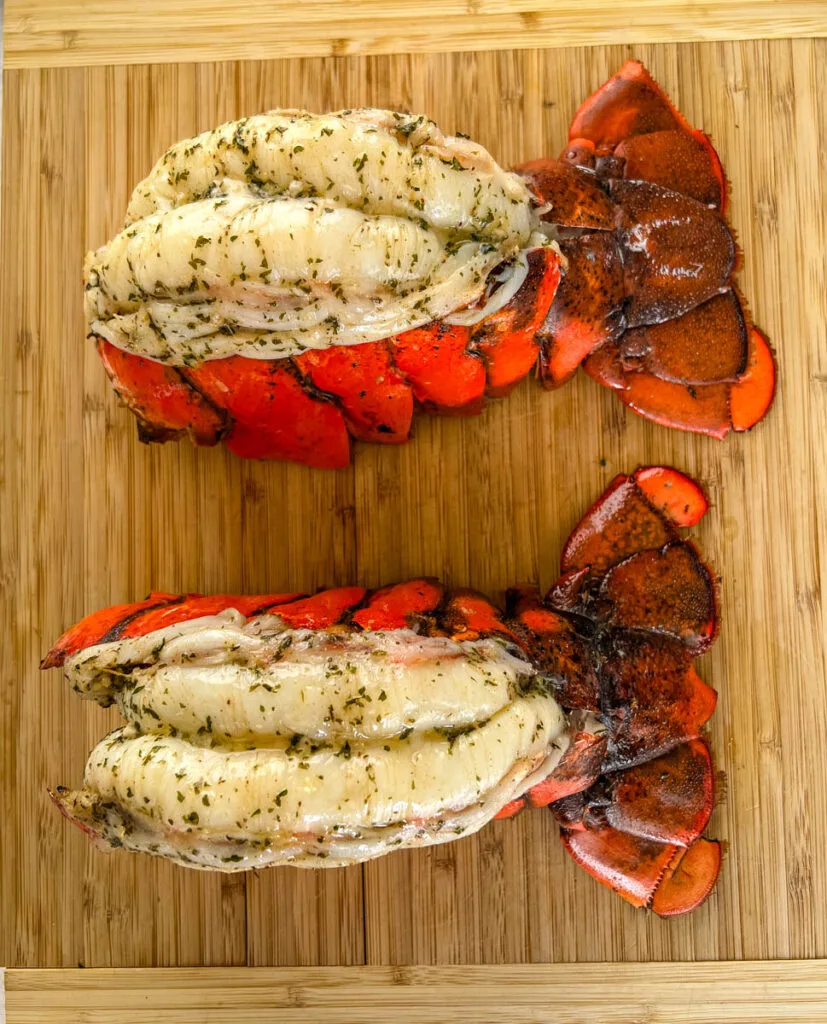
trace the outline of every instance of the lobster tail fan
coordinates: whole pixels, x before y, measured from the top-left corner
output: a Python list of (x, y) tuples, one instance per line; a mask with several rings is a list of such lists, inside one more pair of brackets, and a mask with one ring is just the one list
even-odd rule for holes
[(732, 280), (736, 265), (736, 244), (724, 217), (728, 187), (720, 159), (706, 134), (691, 127), (641, 63), (632, 60), (581, 105), (571, 124), (569, 142), (558, 162), (542, 159), (519, 168), (541, 200), (552, 205), (548, 218), (568, 229), (561, 245), (569, 267), (542, 331), (541, 376), (547, 386), (558, 386), (570, 377), (578, 365), (640, 415), (663, 425), (722, 438), (731, 430), (748, 430), (766, 414), (775, 393), (775, 363), (765, 336), (751, 325)]
[(707, 510), (706, 498), (694, 482), (671, 469), (651, 467), (617, 478), (574, 530), (564, 550), (563, 563), (569, 582), (553, 589), (548, 599), (549, 611), (568, 618), (592, 648), (597, 680), (599, 716), (606, 729), (605, 751), (596, 778), (586, 787), (552, 805), (567, 850), (581, 866), (636, 906), (647, 906), (662, 914), (686, 913), (705, 899), (715, 883), (720, 865), (719, 844), (701, 838), (713, 807), (713, 770), (709, 749), (699, 732), (715, 708), (715, 694), (696, 674), (690, 662), (712, 644), (717, 628), (715, 593), (710, 574), (691, 545), (679, 537), (678, 528), (696, 523)]

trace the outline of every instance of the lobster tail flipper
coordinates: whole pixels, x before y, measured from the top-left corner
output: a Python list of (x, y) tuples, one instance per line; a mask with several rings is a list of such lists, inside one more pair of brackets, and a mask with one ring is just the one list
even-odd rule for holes
[(775, 363), (765, 336), (751, 325), (732, 280), (736, 265), (736, 244), (724, 217), (727, 189), (721, 161), (705, 133), (692, 129), (640, 62), (630, 61), (582, 105), (571, 123), (569, 142), (558, 161), (537, 160), (518, 168), (540, 199), (552, 206), (545, 218), (565, 228), (561, 246), (569, 266), (543, 329), (540, 374), (546, 386), (555, 387), (567, 380), (578, 365), (636, 412), (663, 425), (723, 438), (730, 430), (747, 431), (766, 414), (775, 393)]
[[(519, 622), (560, 651), (563, 638), (579, 652), (565, 661), (566, 689), (560, 698), (566, 706), (598, 711), (583, 719), (583, 736), (576, 735), (571, 750), (580, 763), (579, 785), (571, 786), (571, 766), (561, 763), (549, 779), (527, 795), (526, 803), (548, 802), (560, 825), (565, 848), (589, 873), (634, 904), (666, 914), (687, 912), (704, 900), (713, 887), (720, 864), (719, 845), (701, 838), (713, 808), (713, 770), (709, 749), (699, 732), (715, 708), (715, 693), (696, 675), (690, 661), (709, 647), (717, 631), (716, 602), (711, 575), (691, 545), (680, 538), (677, 528), (696, 524), (709, 506), (698, 485), (673, 469), (649, 467), (616, 479), (571, 533), (561, 559), (565, 574), (543, 602), (523, 592), (515, 605)], [(602, 749), (589, 739), (597, 719), (603, 727)], [(572, 680), (590, 678), (593, 688), (572, 686)], [(547, 657), (543, 667), (553, 675), (554, 663)]]
[(726, 180), (719, 157), (705, 134), (693, 129), (641, 63), (630, 60), (580, 106), (570, 126), (568, 146), (561, 158), (577, 165), (591, 167), (615, 177), (648, 181), (691, 197), (722, 212), (726, 202)]

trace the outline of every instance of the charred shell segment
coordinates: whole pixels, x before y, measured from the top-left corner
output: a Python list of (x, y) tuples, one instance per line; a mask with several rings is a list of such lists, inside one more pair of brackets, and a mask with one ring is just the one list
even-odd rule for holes
[[(616, 375), (622, 385), (625, 373), (646, 372), (685, 384), (733, 381), (745, 370), (748, 334), (743, 309), (731, 291), (736, 245), (722, 217), (692, 198), (645, 181), (612, 180), (606, 186), (613, 202), (614, 218), (610, 229), (570, 231), (560, 244), (568, 268), (543, 329), (544, 348), (543, 377), (547, 387), (560, 386), (588, 355), (614, 344), (619, 364)], [(729, 304), (708, 302), (728, 294)], [(659, 329), (634, 333), (633, 329), (654, 325)], [(693, 315), (705, 303), (709, 307)], [(571, 219), (563, 210), (563, 220)]]
[(566, 228), (606, 231), (614, 230), (617, 217), (617, 208), (594, 173), (586, 173), (578, 166), (573, 166), (562, 161), (538, 159), (520, 165), (515, 169), (526, 181), (531, 189), (550, 209), (542, 215), (545, 221)]
[(600, 689), (596, 664), (591, 647), (583, 638), (576, 622), (562, 613), (554, 610), (541, 598), (539, 589), (531, 586), (510, 589), (507, 594), (508, 622), (523, 648), (531, 651), (532, 661), (553, 689), (558, 700), (564, 707), (594, 712), (600, 710)]
[[(217, 615), (229, 610), (245, 617), (251, 617), (292, 602), (299, 594), (289, 594), (244, 596), (238, 595), (219, 595), (204, 597), (197, 595), (188, 595), (169, 605), (149, 610), (135, 616), (118, 628), (117, 638), (141, 637), (149, 633), (185, 622)], [(116, 638), (108, 635), (98, 642)]]
[(616, 479), (575, 529), (563, 552), (564, 575), (544, 599), (536, 587), (517, 587), (507, 593), (506, 612), (475, 590), (446, 590), (433, 579), (412, 580), (371, 592), (358, 586), (318, 592), (315, 596), (273, 595), (250, 599), (155, 596), (148, 602), (99, 613), (66, 634), (44, 664), (60, 664), (76, 691), (104, 705), (116, 702), (127, 723), (92, 752), (83, 789), (52, 794), (64, 814), (104, 844), (163, 855), (194, 867), (231, 870), (277, 863), (328, 866), (370, 859), (398, 847), (444, 842), (527, 807), (551, 806), (570, 854), (597, 878), (633, 903), (666, 915), (690, 911), (710, 893), (720, 866), (720, 847), (702, 838), (713, 804), (712, 765), (701, 730), (715, 708), (715, 695), (690, 664), (716, 636), (715, 597), (709, 572), (677, 530), (697, 523), (708, 507), (700, 487), (674, 470), (656, 465)]
[(486, 382), (485, 365), (479, 357), (470, 350), (471, 327), (441, 323), (434, 323), (417, 329), (407, 331), (393, 338), (389, 342), (395, 364), (405, 375), (419, 404), (430, 412), (475, 415), (481, 411), (484, 405)]
[(245, 650), (258, 647), (255, 637), (259, 622), (265, 622), (274, 629), (283, 628), (280, 621), (265, 617), (253, 619), (257, 628), (243, 629), (248, 618), (235, 608), (229, 607), (214, 615), (202, 614), (167, 625), (148, 623), (145, 630), (136, 629), (130, 637), (113, 630), (99, 641), (68, 656), (63, 664), (65, 677), (76, 692), (107, 707), (118, 700), (122, 692), (132, 690), (131, 673), (153, 666), (182, 650), (186, 652), (185, 660), (209, 656), (213, 658), (242, 657)]
[(353, 614), (353, 622), (363, 629), (374, 630), (398, 629), (415, 626), (424, 621), (437, 609), (443, 599), (444, 588), (438, 581), (428, 578), (409, 581), (380, 589), (370, 594), (363, 607)]
[(642, 635), (637, 638), (617, 636), (600, 668), (600, 703), (603, 720), (609, 724), (610, 733), (604, 769), (610, 771), (637, 765), (686, 741), (696, 737), (714, 712), (717, 698), (714, 690), (702, 681), (691, 664), (691, 654), (683, 644), (668, 638)]
[(228, 448), (242, 457), (294, 461), (313, 467), (334, 469), (346, 467), (350, 461), (350, 438), (342, 412), (337, 405), (309, 392), (288, 363), (248, 359), (240, 355), (225, 359), (206, 362), (184, 371), (185, 377), (217, 405), (227, 410), (233, 422), (226, 439)]
[(228, 428), (228, 417), (225, 409), (216, 406), (181, 377), (177, 369), (144, 359), (122, 350), (101, 338), (97, 342), (97, 349), (106, 371), (118, 395), (138, 419), (141, 439), (145, 441), (164, 441), (188, 434), (196, 445), (213, 445), (223, 438)]
[(625, 289), (622, 255), (613, 235), (603, 232), (587, 232), (576, 238), (563, 239), (559, 245), (567, 266), (565, 274), (539, 333), (541, 343), (539, 374), (545, 388), (554, 389), (569, 380), (587, 357), (600, 345), (622, 333), (625, 323), (623, 316)]
[(529, 789), (521, 800), (512, 802), (498, 817), (512, 817), (522, 807), (546, 807), (564, 800), (572, 794), (579, 794), (593, 783), (599, 776), (607, 742), (606, 730), (594, 716), (585, 716), (573, 722), (571, 742), (553, 772), (545, 779)]
[(561, 259), (557, 252), (549, 248), (536, 250), (528, 254), (528, 270), (526, 279), (511, 301), (479, 323), (472, 331), (470, 342), (471, 348), (482, 356), (486, 367), (487, 382), (486, 393), (491, 398), (504, 397), (530, 372), (537, 362), (540, 350), (540, 331), (561, 281)]
[(66, 658), (78, 651), (91, 646), (114, 634), (119, 635), (116, 631), (146, 610), (166, 606), (180, 600), (179, 596), (153, 591), (144, 601), (116, 605), (91, 614), (82, 619), (63, 634), (41, 662), (41, 668), (45, 669), (62, 666)]
[(61, 667), (70, 656), (95, 645), (110, 642), (126, 637), (137, 637), (188, 621), (214, 615), (229, 610), (245, 618), (259, 614), (280, 604), (292, 601), (301, 595), (295, 593), (251, 596), (233, 595), (216, 595), (205, 598), (200, 595), (176, 595), (152, 592), (145, 600), (111, 607), (88, 615), (64, 633), (43, 660), (41, 668)]
[(484, 595), (470, 589), (453, 591), (448, 597), (443, 606), (440, 618), (443, 628), (447, 628), (453, 636), (474, 639), (479, 636), (499, 636), (514, 640), (518, 637), (505, 621), (502, 612)]
[(349, 433), (357, 440), (384, 443), (405, 443), (409, 438), (414, 408), (413, 392), (405, 377), (393, 363), (388, 342), (379, 342), (373, 345), (330, 348), (322, 351), (309, 351), (295, 359), (295, 364), (316, 389), (336, 397), (341, 406)]
[(361, 587), (344, 587), (334, 589), (324, 590), (314, 595), (278, 607), (275, 612), (291, 628), (323, 629), (341, 622), (350, 610), (361, 603), (367, 594), (366, 589)]

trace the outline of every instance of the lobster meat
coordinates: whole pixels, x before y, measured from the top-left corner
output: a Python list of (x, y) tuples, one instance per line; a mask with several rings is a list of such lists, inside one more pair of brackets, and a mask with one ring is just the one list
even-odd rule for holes
[(700, 732), (715, 708), (716, 693), (699, 678), (690, 662), (709, 648), (717, 632), (716, 599), (710, 572), (678, 529), (696, 524), (708, 508), (702, 489), (675, 470), (651, 466), (615, 479), (573, 531), (562, 552), (562, 576), (544, 598), (534, 586), (509, 590), (505, 612), (477, 591), (447, 589), (433, 579), (418, 579), (372, 591), (359, 587), (252, 597), (151, 594), (146, 600), (97, 611), (67, 631), (42, 662), (43, 669), (61, 666), (76, 692), (105, 706), (116, 704), (127, 723), (104, 739), (89, 756), (83, 789), (52, 791), (56, 806), (100, 845), (149, 852), (195, 868), (228, 871), (288, 863), (306, 867), (332, 867), (364, 861), (400, 848), (448, 842), (528, 807), (549, 807), (560, 825), (565, 848), (588, 872), (636, 906), (667, 916), (691, 911), (709, 895), (720, 869), (720, 845), (702, 836), (714, 803), (710, 751)]
[(174, 146), (134, 191), (123, 232), (86, 259), (86, 305), (89, 330), (116, 391), (137, 417), (141, 440), (162, 441), (188, 434), (197, 445), (225, 444), (239, 456), (338, 468), (350, 463), (352, 439), (393, 445), (409, 440), (414, 410), (471, 416), (489, 399), (506, 395), (533, 369), (547, 388), (558, 387), (582, 367), (636, 412), (660, 424), (719, 437), (749, 428), (764, 416), (774, 396), (775, 366), (768, 342), (751, 323), (733, 281), (737, 248), (724, 218), (727, 186), (719, 158), (705, 134), (692, 129), (640, 63), (631, 61), (580, 107), (561, 158), (533, 160), (508, 173), (470, 139), (445, 137), (427, 118), (371, 109), (317, 115), (285, 110), (230, 123)]

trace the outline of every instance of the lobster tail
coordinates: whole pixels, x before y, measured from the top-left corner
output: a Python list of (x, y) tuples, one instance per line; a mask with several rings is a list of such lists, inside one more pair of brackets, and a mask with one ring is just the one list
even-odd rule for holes
[(559, 701), (587, 713), (568, 755), (547, 780), (524, 797), (527, 804), (549, 803), (560, 825), (566, 849), (581, 866), (636, 906), (647, 906), (664, 915), (693, 910), (712, 890), (720, 865), (719, 844), (701, 838), (713, 806), (713, 772), (708, 746), (699, 733), (715, 708), (716, 695), (696, 674), (690, 662), (712, 644), (717, 628), (715, 593), (710, 574), (691, 545), (678, 536), (678, 527), (695, 524), (707, 510), (706, 499), (695, 483), (673, 470), (654, 466), (617, 478), (571, 533), (562, 556), (564, 575), (542, 602), (537, 596), (515, 591), (515, 615), (530, 649), (542, 651), (542, 669), (559, 684)]
[[(708, 569), (678, 530), (698, 523), (708, 505), (698, 485), (671, 468), (649, 467), (616, 479), (574, 529), (562, 553), (563, 575), (544, 598), (536, 587), (513, 587), (502, 610), (483, 594), (422, 577), (371, 591), (358, 585), (324, 590), (310, 596), (294, 593), (251, 596), (153, 593), (144, 601), (97, 611), (66, 632), (42, 662), (44, 669), (60, 665), (77, 692), (105, 706), (115, 703), (137, 732), (116, 731), (92, 757), (84, 791), (57, 790), (53, 797), (67, 817), (102, 842), (157, 853), (197, 866), (229, 870), (298, 858), (320, 867), (319, 850), (338, 864), (376, 856), (398, 846), (437, 843), (528, 807), (551, 807), (570, 855), (598, 879), (635, 904), (666, 915), (690, 911), (710, 893), (720, 866), (720, 847), (702, 837), (713, 806), (713, 763), (700, 731), (714, 710), (716, 695), (696, 674), (690, 662), (712, 644), (717, 628), (715, 594)], [(305, 848), (310, 823), (297, 803), (295, 830), (283, 826), (276, 810), (290, 787), (279, 782), (264, 809), (276, 816), (259, 837), (259, 806), (247, 820), (242, 812), (244, 786), (223, 795), (239, 804), (232, 833), (207, 826), (209, 796), (176, 824), (158, 810), (165, 798), (186, 799), (178, 774), (141, 777), (142, 798), (109, 767), (109, 746), (116, 756), (146, 741), (184, 760), (202, 788), (202, 749), (234, 765), (236, 734), (270, 765), (256, 779), (284, 778), (308, 729), (319, 739), (302, 757), (318, 757), (317, 782), (328, 764), (341, 782), (340, 757), (356, 766), (376, 762), (377, 775), (358, 772), (333, 804), (366, 808), (371, 821), (344, 843), (339, 823)], [(436, 810), (423, 812), (419, 787), (393, 793), (394, 823), (358, 789), (367, 777), (377, 801), (404, 771), (414, 771), (426, 751), (441, 759), (425, 773)], [(515, 746), (486, 787), (481, 775), (502, 756), (503, 741)], [(327, 782), (317, 790), (318, 812), (327, 814)]]
[(546, 387), (560, 386), (579, 366), (639, 414), (661, 424), (722, 438), (731, 430), (746, 431), (761, 419), (773, 401), (776, 367), (765, 336), (751, 324), (732, 280), (736, 264), (736, 244), (724, 218), (727, 183), (717, 154), (705, 133), (692, 129), (640, 62), (630, 61), (582, 105), (571, 124), (569, 142), (559, 161), (539, 160), (519, 168), (541, 200), (552, 205), (546, 218), (565, 229), (561, 247), (569, 265), (544, 327), (540, 374)]
[[(158, 203), (186, 206), (202, 201), (188, 186), (171, 198), (156, 168), (132, 198), (129, 233), (90, 256), (87, 277), (88, 330), (117, 393), (136, 417), (141, 441), (164, 441), (189, 436), (197, 446), (224, 443), (241, 458), (288, 460), (319, 468), (344, 468), (351, 460), (352, 441), (402, 445), (410, 439), (415, 413), (475, 416), (534, 370), (547, 388), (559, 387), (581, 367), (630, 408), (656, 423), (718, 437), (749, 429), (764, 416), (775, 394), (775, 364), (767, 339), (752, 323), (733, 281), (738, 251), (724, 215), (728, 188), (720, 160), (706, 134), (691, 127), (640, 63), (631, 60), (583, 104), (572, 122), (568, 144), (559, 159), (535, 159), (511, 172), (477, 175), (461, 140), (445, 140), (428, 156), (443, 161), (426, 174), (418, 136), (390, 131), (385, 143), (395, 155), (340, 192), (342, 166), (321, 182), (316, 176), (330, 153), (329, 126), (308, 136), (306, 118), (279, 111), (216, 128), (208, 145), (217, 147), (215, 177), (203, 191), (222, 199), (193, 234), (192, 278), (185, 286), (172, 271), (176, 253), (145, 219)], [(227, 179), (220, 167), (226, 153), (245, 154), (251, 143), (262, 148), (262, 159), (247, 166), (263, 174), (245, 200), (254, 205), (275, 248), (257, 255), (254, 275), (235, 228), (213, 236), (210, 217), (224, 206)], [(363, 111), (334, 116), (337, 139), (356, 148), (365, 117), (381, 135), (405, 118), (394, 112)], [(392, 245), (364, 251), (358, 231), (385, 232), (389, 215), (398, 219), (392, 237), (427, 238), (427, 261), (412, 243), (397, 254)], [(452, 260), (480, 243), (491, 247), (479, 272), (448, 271)], [(302, 133), (299, 165), (283, 166), (282, 130)], [(201, 144), (172, 147), (181, 181), (189, 181), (191, 157)], [(305, 234), (294, 235), (292, 190), (300, 185), (309, 201), (300, 210)], [(394, 200), (372, 190), (386, 163)], [(308, 236), (317, 240), (321, 256), (298, 259)], [(260, 187), (286, 200), (260, 210)], [(132, 254), (112, 266), (105, 255), (113, 244)], [(360, 261), (369, 252), (379, 261), (369, 273)], [(426, 296), (445, 285), (440, 303), (430, 306)], [(111, 270), (124, 294), (101, 281)], [(492, 190), (490, 204), (481, 194), (486, 181)], [(318, 266), (334, 251), (339, 262)], [(460, 147), (450, 161), (444, 145)], [(415, 173), (398, 176), (410, 160)], [(287, 260), (279, 271), (269, 260)]]

